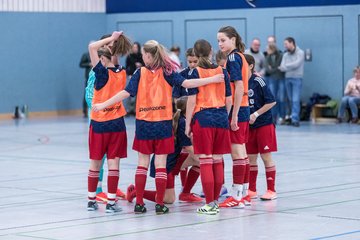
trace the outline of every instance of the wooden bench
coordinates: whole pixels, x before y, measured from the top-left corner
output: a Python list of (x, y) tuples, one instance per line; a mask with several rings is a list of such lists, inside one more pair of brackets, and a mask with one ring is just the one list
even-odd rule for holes
[(315, 104), (312, 109), (311, 118), (313, 123), (336, 123), (337, 121), (336, 117), (324, 117), (324, 116), (323, 112), (326, 110), (331, 110), (331, 108), (325, 104)]

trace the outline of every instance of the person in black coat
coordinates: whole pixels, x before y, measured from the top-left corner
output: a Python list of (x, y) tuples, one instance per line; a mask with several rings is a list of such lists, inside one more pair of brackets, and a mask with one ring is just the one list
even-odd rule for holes
[(132, 47), (131, 53), (127, 56), (126, 61), (126, 72), (128, 76), (134, 75), (133, 74), (137, 68), (139, 68), (144, 65), (143, 58), (142, 60), (141, 48), (140, 44), (138, 42), (134, 42), (133, 46)]

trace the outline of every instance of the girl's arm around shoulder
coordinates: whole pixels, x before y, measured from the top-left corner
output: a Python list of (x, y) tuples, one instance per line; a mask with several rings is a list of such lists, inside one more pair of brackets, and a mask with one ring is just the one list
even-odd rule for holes
[(224, 80), (224, 74), (218, 74), (214, 76), (206, 78), (201, 78), (201, 82), (200, 80), (199, 82), (200, 78), (192, 79), (186, 79), (177, 72), (174, 72), (167, 76), (164, 73), (164, 76), (167, 82), (172, 86), (177, 85), (181, 86), (185, 88), (194, 88), (206, 85), (212, 83), (216, 83), (223, 82)]
[(185, 88), (194, 88), (202, 86), (213, 83), (219, 83), (224, 81), (224, 74), (218, 74), (216, 75), (211, 77), (205, 78), (191, 79), (183, 81), (184, 82), (180, 85), (183, 86)]
[(106, 101), (102, 103), (96, 104), (94, 104), (92, 108), (94, 112), (100, 111), (112, 105), (122, 101), (123, 100), (129, 97), (131, 95), (126, 90), (122, 90), (112, 97)]

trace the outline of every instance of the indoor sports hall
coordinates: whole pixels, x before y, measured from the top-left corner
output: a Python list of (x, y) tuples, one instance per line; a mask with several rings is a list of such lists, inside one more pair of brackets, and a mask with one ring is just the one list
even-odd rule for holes
[[(245, 239), (274, 240), (321, 239), (348, 240), (360, 239), (360, 2), (356, 0), (305, 0), (301, 1), (247, 0), (226, 1), (96, 0), (0, 0), (0, 166), (0, 239), (52, 239)], [(214, 149), (228, 140), (229, 152), (200, 152), (211, 141), (206, 132), (221, 128), (228, 133), (212, 143)], [(245, 143), (234, 142), (232, 133), (242, 130), (240, 122), (246, 123)], [(246, 156), (235, 159), (238, 145), (243, 145)], [(219, 84), (224, 84), (226, 95), (213, 99), (220, 90)], [(265, 126), (271, 126), (276, 136), (259, 131)], [(248, 111), (244, 122), (232, 112)], [(154, 167), (142, 165), (155, 153)], [(226, 113), (224, 127), (219, 127), (220, 111)], [(179, 103), (185, 97), (186, 112), (181, 111)], [(238, 35), (229, 35), (226, 26), (230, 26)], [(173, 94), (178, 87), (185, 91), (178, 95)], [(217, 119), (203, 125), (202, 119)], [(243, 170), (242, 180), (234, 173)], [(165, 106), (146, 105), (147, 101)], [(122, 149), (128, 154), (120, 155), (118, 148)], [(164, 139), (170, 139), (170, 146), (165, 145)], [(150, 47), (156, 48), (160, 53), (151, 52)], [(187, 138), (188, 144), (177, 146)], [(221, 71), (216, 75), (208, 75), (216, 70)], [(166, 111), (166, 117), (156, 112)], [(106, 157), (115, 156), (108, 163)], [(191, 158), (191, 165), (183, 165)], [(195, 58), (198, 65), (191, 67)], [(117, 103), (110, 103), (117, 96)], [(210, 170), (203, 170), (211, 164)]]

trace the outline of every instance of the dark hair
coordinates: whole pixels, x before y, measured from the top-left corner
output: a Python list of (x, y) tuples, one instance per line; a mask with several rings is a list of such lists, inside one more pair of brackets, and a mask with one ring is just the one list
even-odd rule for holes
[(170, 51), (173, 51), (171, 52), (175, 51), (179, 51), (180, 53), (180, 47), (176, 45), (175, 45), (171, 47)]
[(213, 66), (213, 65), (209, 58), (210, 53), (212, 48), (210, 43), (207, 41), (203, 39), (199, 39), (201, 40), (197, 40), (194, 45), (194, 53), (197, 58), (198, 56), (199, 61), (198, 62), (198, 66), (202, 68), (212, 68)]
[(106, 38), (111, 37), (111, 34), (106, 34), (104, 35), (99, 39), (102, 40)]
[(141, 52), (141, 46), (139, 42), (134, 42), (132, 46), (137, 45), (138, 49), (138, 52), (134, 54), (140, 54)]
[(253, 56), (248, 54), (244, 54), (244, 56), (249, 66), (252, 65), (253, 65), (253, 68), (251, 70), (252, 74), (254, 72), (255, 60)]
[(215, 57), (216, 59), (217, 64), (220, 64), (218, 63), (222, 60), (226, 60), (227, 58), (226, 54), (224, 53), (220, 50), (218, 50)]
[(132, 43), (131, 41), (126, 35), (122, 34), (121, 34), (117, 40), (115, 41), (113, 46), (111, 50), (113, 54), (113, 55), (117, 55), (122, 56), (127, 55), (130, 51), (132, 47)]
[(289, 37), (285, 38), (285, 41), (289, 41), (287, 42), (294, 44), (292, 45), (296, 46), (295, 39), (292, 37)]
[(195, 55), (193, 48), (188, 48), (190, 49), (187, 49), (186, 53), (186, 57), (190, 57), (188, 56), (194, 57)]
[(188, 97), (187, 96), (183, 96), (178, 99), (177, 100), (175, 104), (176, 110), (176, 111), (173, 116), (173, 127), (175, 135), (175, 141), (176, 139), (177, 132), (179, 120), (181, 114), (185, 115), (186, 113), (186, 109), (187, 101)]
[(224, 33), (228, 38), (232, 38), (235, 37), (236, 41), (236, 43), (235, 44), (237, 49), (242, 53), (245, 51), (245, 45), (242, 41), (242, 39), (240, 35), (238, 33), (234, 27), (230, 26), (228, 26), (220, 28), (218, 32)]

